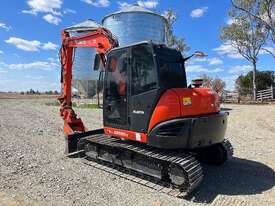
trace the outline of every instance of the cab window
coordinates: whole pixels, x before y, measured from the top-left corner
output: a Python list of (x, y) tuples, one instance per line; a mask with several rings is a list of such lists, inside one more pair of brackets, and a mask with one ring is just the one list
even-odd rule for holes
[(138, 45), (140, 46), (133, 47), (132, 50), (132, 67), (131, 76), (132, 80), (131, 87), (131, 93), (132, 95), (136, 95), (156, 88), (157, 86), (157, 75), (155, 71), (155, 66), (153, 57), (152, 50), (148, 45)]
[(112, 99), (118, 99), (116, 98), (126, 97), (127, 87), (127, 50), (123, 50), (119, 51), (116, 51), (108, 57), (107, 78), (106, 93), (106, 97)]

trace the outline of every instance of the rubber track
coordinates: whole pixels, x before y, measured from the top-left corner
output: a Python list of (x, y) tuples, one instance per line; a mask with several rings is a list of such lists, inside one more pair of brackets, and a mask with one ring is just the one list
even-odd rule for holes
[(222, 144), (223, 144), (224, 147), (227, 152), (227, 159), (231, 159), (233, 157), (234, 151), (232, 144), (228, 141), (230, 140), (225, 139)]
[[(182, 168), (186, 171), (188, 176), (189, 182), (188, 188), (183, 191), (177, 188), (172, 186), (166, 182), (161, 180), (156, 181), (156, 179), (147, 175), (137, 173), (138, 172), (123, 168), (122, 166), (115, 166), (117, 168), (112, 168), (109, 166), (114, 166), (110, 163), (106, 163), (106, 161), (103, 165), (101, 160), (100, 163), (88, 161), (85, 161), (85, 163), (96, 168), (107, 172), (143, 185), (148, 187), (175, 197), (182, 197), (187, 195), (193, 191), (201, 182), (203, 178), (203, 173), (202, 168), (200, 164), (193, 155), (186, 153), (181, 153), (174, 151), (165, 151), (155, 148), (149, 147), (145, 145), (136, 144), (136, 143), (128, 141), (122, 141), (116, 138), (107, 137), (103, 135), (95, 135), (91, 137), (84, 138), (84, 141), (90, 143), (95, 144), (102, 145), (106, 147), (116, 148), (130, 151), (134, 153), (140, 154), (146, 157), (167, 162), (167, 163), (172, 164), (178, 166)], [(118, 167), (122, 171), (117, 170)], [(86, 157), (87, 160), (91, 158)], [(148, 180), (144, 179), (145, 176)]]

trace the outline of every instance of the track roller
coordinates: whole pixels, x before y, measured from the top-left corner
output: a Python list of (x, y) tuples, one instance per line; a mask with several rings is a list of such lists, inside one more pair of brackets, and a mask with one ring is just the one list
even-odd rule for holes
[(181, 167), (177, 165), (173, 164), (171, 164), (169, 170), (169, 177), (173, 186), (180, 188), (183, 190), (187, 189), (189, 186), (189, 181), (187, 172)]

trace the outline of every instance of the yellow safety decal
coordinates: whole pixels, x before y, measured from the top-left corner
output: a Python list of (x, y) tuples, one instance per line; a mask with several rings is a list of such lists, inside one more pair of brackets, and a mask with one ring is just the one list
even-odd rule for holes
[(192, 102), (191, 97), (184, 97), (183, 100), (183, 105), (186, 106), (192, 105)]

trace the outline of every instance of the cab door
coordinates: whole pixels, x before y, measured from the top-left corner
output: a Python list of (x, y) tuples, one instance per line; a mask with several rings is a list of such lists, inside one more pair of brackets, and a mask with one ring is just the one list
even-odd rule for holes
[(138, 132), (147, 132), (148, 127), (154, 107), (157, 101), (159, 96), (157, 67), (154, 58), (152, 46), (149, 44), (140, 44), (131, 48), (131, 59), (130, 80), (131, 78), (129, 101), (129, 114), (130, 130)]
[(128, 129), (129, 125), (127, 120), (128, 114), (128, 72), (129, 60), (128, 62), (129, 57), (128, 53), (129, 53), (127, 48), (123, 49), (115, 50), (108, 55), (107, 70), (105, 78), (106, 79), (105, 83), (103, 104), (104, 126), (122, 129)]

